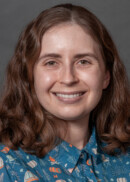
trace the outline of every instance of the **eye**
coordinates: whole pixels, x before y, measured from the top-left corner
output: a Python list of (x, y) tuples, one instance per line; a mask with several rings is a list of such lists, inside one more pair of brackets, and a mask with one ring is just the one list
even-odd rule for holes
[(45, 63), (45, 65), (50, 66), (55, 66), (57, 63), (54, 61), (49, 61)]
[(80, 60), (79, 63), (80, 64), (84, 65), (89, 64), (91, 63), (87, 60), (83, 59), (84, 60)]

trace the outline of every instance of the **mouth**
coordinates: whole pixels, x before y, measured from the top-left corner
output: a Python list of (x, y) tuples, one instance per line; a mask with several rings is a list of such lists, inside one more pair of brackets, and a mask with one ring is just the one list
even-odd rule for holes
[(62, 94), (64, 93), (55, 93), (56, 96), (64, 98), (68, 98), (69, 99), (78, 97), (84, 94), (83, 92), (78, 92), (80, 93), (76, 93), (70, 94), (66, 93)]
[(84, 92), (55, 92), (54, 95), (61, 101), (68, 103), (73, 103), (79, 101), (86, 92), (82, 91)]

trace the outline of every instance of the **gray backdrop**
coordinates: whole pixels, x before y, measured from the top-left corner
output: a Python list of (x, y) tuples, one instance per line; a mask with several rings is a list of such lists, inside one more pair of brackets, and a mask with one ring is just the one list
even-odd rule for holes
[(19, 35), (20, 33), (29, 22), (43, 10), (57, 4), (62, 3), (72, 3), (86, 7), (94, 13), (106, 26), (113, 38), (117, 46), (120, 55), (125, 65), (129, 77), (130, 79), (130, 60), (129, 62), (130, 54), (130, 0), (0, 0), (0, 89), (3, 83), (5, 73), (5, 69), (9, 60), (13, 54), (14, 49)]

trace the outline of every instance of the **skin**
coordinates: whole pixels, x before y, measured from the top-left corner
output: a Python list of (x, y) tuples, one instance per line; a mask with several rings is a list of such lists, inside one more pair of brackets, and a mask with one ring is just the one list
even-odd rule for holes
[[(87, 33), (78, 25), (73, 23), (63, 24), (54, 27), (48, 30), (44, 35), (42, 39), (42, 46), (40, 55), (38, 60), (35, 64), (34, 69), (34, 86), (36, 93), (38, 99), (41, 105), (49, 112), (54, 115), (58, 118), (62, 120), (66, 120), (68, 124), (68, 129), (67, 134), (65, 140), (76, 146), (77, 148), (82, 149), (88, 140), (90, 135), (88, 129), (88, 125), (90, 113), (97, 105), (101, 98), (103, 89), (107, 88), (110, 78), (110, 74), (105, 68), (104, 62), (100, 52), (99, 47), (92, 37)], [(65, 98), (60, 95), (55, 95), (60, 93), (66, 95), (72, 95), (75, 93), (79, 93), (83, 95), (77, 95), (77, 97), (71, 98)]]

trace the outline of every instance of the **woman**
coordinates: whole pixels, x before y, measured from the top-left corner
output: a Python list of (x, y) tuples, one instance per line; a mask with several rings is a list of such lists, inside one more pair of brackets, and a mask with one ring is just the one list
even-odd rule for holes
[(130, 130), (129, 119), (130, 113), (129, 109), (130, 105), (128, 82), (125, 70), (114, 44), (106, 29), (98, 19), (90, 12), (82, 7), (69, 4), (63, 4), (43, 11), (37, 18), (30, 23), (20, 37), (13, 57), (8, 66), (6, 87), (2, 99), (0, 107), (0, 136), (1, 140), (0, 153), (0, 178), (2, 182), (13, 181), (17, 182), (22, 181), (26, 182), (33, 181), (80, 182), (113, 181), (129, 181), (130, 157), (129, 159)]

